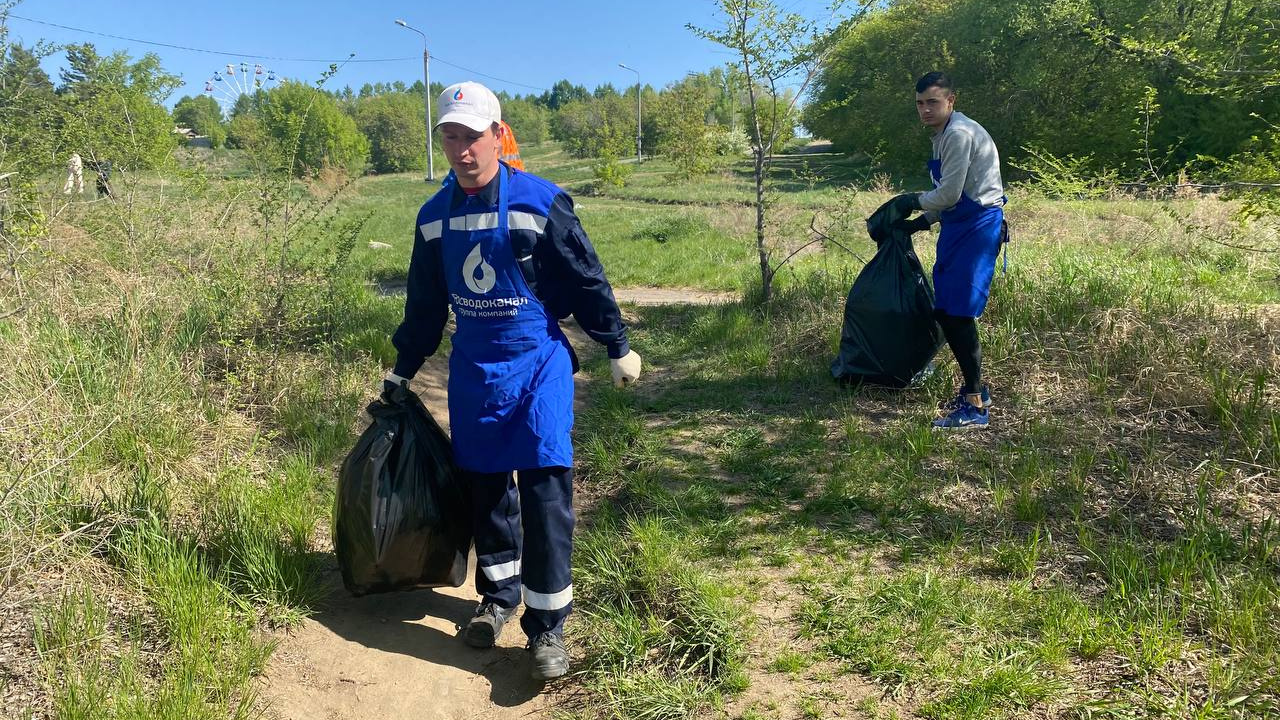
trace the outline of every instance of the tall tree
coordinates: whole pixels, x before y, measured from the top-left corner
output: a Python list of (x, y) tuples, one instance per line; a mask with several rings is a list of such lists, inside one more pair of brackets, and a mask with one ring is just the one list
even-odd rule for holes
[[(1191, 130), (1177, 142), (1217, 151), (1222, 159), (1224, 140), (1234, 152), (1220, 166), (1220, 177), (1232, 191), (1243, 195), (1242, 215), (1280, 227), (1280, 99), (1280, 0), (1156, 0), (1137, 21), (1108, 17), (1090, 26), (1090, 34), (1100, 45), (1143, 64), (1149, 75), (1165, 79), (1166, 84), (1148, 91), (1160, 108), (1161, 120), (1172, 118), (1177, 125)], [(1280, 252), (1274, 233), (1258, 250)], [(1157, 138), (1157, 144), (1171, 142), (1167, 138)], [(1265, 238), (1268, 233), (1253, 233), (1254, 237)]]
[(71, 44), (66, 47), (67, 67), (62, 69), (59, 74), (60, 82), (59, 92), (75, 95), (78, 90), (82, 92), (98, 81), (98, 69), (101, 59), (92, 43)]
[(39, 172), (64, 159), (55, 155), (57, 126), (60, 121), (59, 100), (54, 95), (49, 77), (39, 68), (39, 60), (52, 52), (52, 47), (42, 43), (30, 49), (9, 41), (6, 19), (13, 0), (0, 0), (0, 280), (0, 319), (22, 311), (27, 302), (22, 278), (26, 260), (40, 247), (31, 240), (47, 231), (49, 225), (37, 179)]
[(1235, 154), (1268, 127), (1251, 113), (1267, 116), (1280, 104), (1280, 85), (1276, 79), (1276, 24), (1263, 18), (1280, 18), (1278, 0), (1008, 0), (999, 4), (978, 0), (900, 0), (872, 15), (841, 41), (816, 79), (803, 122), (814, 133), (878, 158), (889, 170), (914, 173), (923, 183), (926, 146), (914, 114), (912, 82), (927, 71), (944, 70), (956, 80), (960, 108), (973, 111), (1000, 145), (1006, 164), (1044, 152), (1060, 158), (1073, 157), (1092, 172), (1110, 169), (1148, 180), (1164, 160), (1171, 171), (1204, 157), (1223, 159)]
[(549, 139), (549, 118), (551, 114), (547, 108), (533, 101), (517, 97), (503, 102), (501, 106), (503, 118), (514, 131), (516, 139), (521, 146), (528, 145), (535, 145)]
[(634, 149), (635, 125), (635, 105), (619, 96), (606, 97), (598, 100), (588, 97), (565, 105), (552, 115), (551, 132), (556, 139), (563, 143), (567, 152), (576, 157), (599, 157), (606, 154), (616, 157), (625, 156)]
[(261, 99), (266, 95), (260, 90), (253, 95), (241, 94), (236, 99), (229, 114), (230, 118), (235, 118), (243, 114), (251, 113), (257, 110), (261, 103)]
[(4, 44), (0, 39), (0, 168), (21, 166), (28, 174), (56, 163), (57, 131), (61, 121), (59, 110), (60, 104), (49, 77), (39, 66), (40, 58), (52, 52), (48, 47), (25, 48), (16, 44)]
[(266, 93), (260, 114), (263, 128), (291, 172), (300, 175), (326, 167), (340, 167), (353, 174), (362, 172), (369, 156), (369, 141), (360, 132), (352, 118), (341, 110), (332, 96), (305, 83), (294, 81), (286, 81)]
[(656, 144), (649, 146), (655, 151), (667, 157), (676, 165), (679, 174), (686, 177), (712, 170), (716, 154), (708, 122), (715, 100), (710, 88), (693, 75), (688, 77), (666, 88), (647, 109), (647, 114), (656, 130)]

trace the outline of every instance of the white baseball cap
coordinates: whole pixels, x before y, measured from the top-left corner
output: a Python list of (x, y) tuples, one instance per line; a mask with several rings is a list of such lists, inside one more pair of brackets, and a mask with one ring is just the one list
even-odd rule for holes
[(471, 81), (450, 85), (440, 95), (437, 102), (439, 113), (435, 129), (446, 123), (458, 123), (478, 132), (482, 132), (501, 120), (501, 110), (498, 98), (484, 85)]

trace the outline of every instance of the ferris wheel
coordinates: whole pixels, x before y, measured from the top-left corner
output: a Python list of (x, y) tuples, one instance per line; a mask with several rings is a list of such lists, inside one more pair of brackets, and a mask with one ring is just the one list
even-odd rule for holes
[(275, 85), (277, 79), (275, 71), (264, 67), (260, 64), (241, 63), (228, 63), (214, 73), (205, 83), (204, 92), (215, 99), (225, 112), (229, 112), (241, 95), (253, 95), (256, 91), (267, 89)]

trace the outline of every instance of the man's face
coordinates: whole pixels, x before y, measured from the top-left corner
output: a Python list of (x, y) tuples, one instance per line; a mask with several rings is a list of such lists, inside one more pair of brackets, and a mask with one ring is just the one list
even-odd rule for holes
[(440, 127), (445, 154), (461, 185), (465, 187), (479, 187), (488, 183), (497, 172), (500, 149), (500, 136), (493, 126), (480, 133), (464, 125), (456, 123), (446, 123)]
[(922, 123), (936, 131), (940, 130), (946, 126), (954, 107), (955, 95), (949, 90), (936, 86), (931, 86), (924, 91), (916, 94), (916, 105), (918, 114)]

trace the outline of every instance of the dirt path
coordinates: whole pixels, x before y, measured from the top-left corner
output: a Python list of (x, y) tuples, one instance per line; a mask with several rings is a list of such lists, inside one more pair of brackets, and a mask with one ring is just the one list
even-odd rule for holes
[(467, 647), (456, 636), (459, 627), (473, 612), (477, 600), (471, 586), (352, 598), (342, 589), (335, 570), (330, 573), (335, 588), (326, 607), (281, 640), (267, 670), (263, 696), (270, 705), (269, 716), (293, 720), (345, 720), (349, 718), (448, 720), (482, 717), (497, 720), (546, 716), (542, 684), (530, 680), (520, 628), (508, 628), (495, 649), (481, 651)]
[[(456, 634), (473, 612), (478, 600), (470, 580), (461, 587), (386, 594), (354, 598), (343, 589), (335, 560), (325, 568), (325, 585), (331, 590), (317, 613), (278, 639), (279, 645), (269, 663), (262, 688), (268, 716), (285, 720), (345, 720), (352, 718), (447, 720), (481, 717), (496, 720), (546, 717), (542, 685), (529, 679), (528, 662), (518, 624), (508, 627), (495, 649), (481, 651), (466, 646)], [(447, 359), (431, 358), (412, 384), (434, 416), (447, 429), (448, 419), (444, 381), (447, 375)]]

